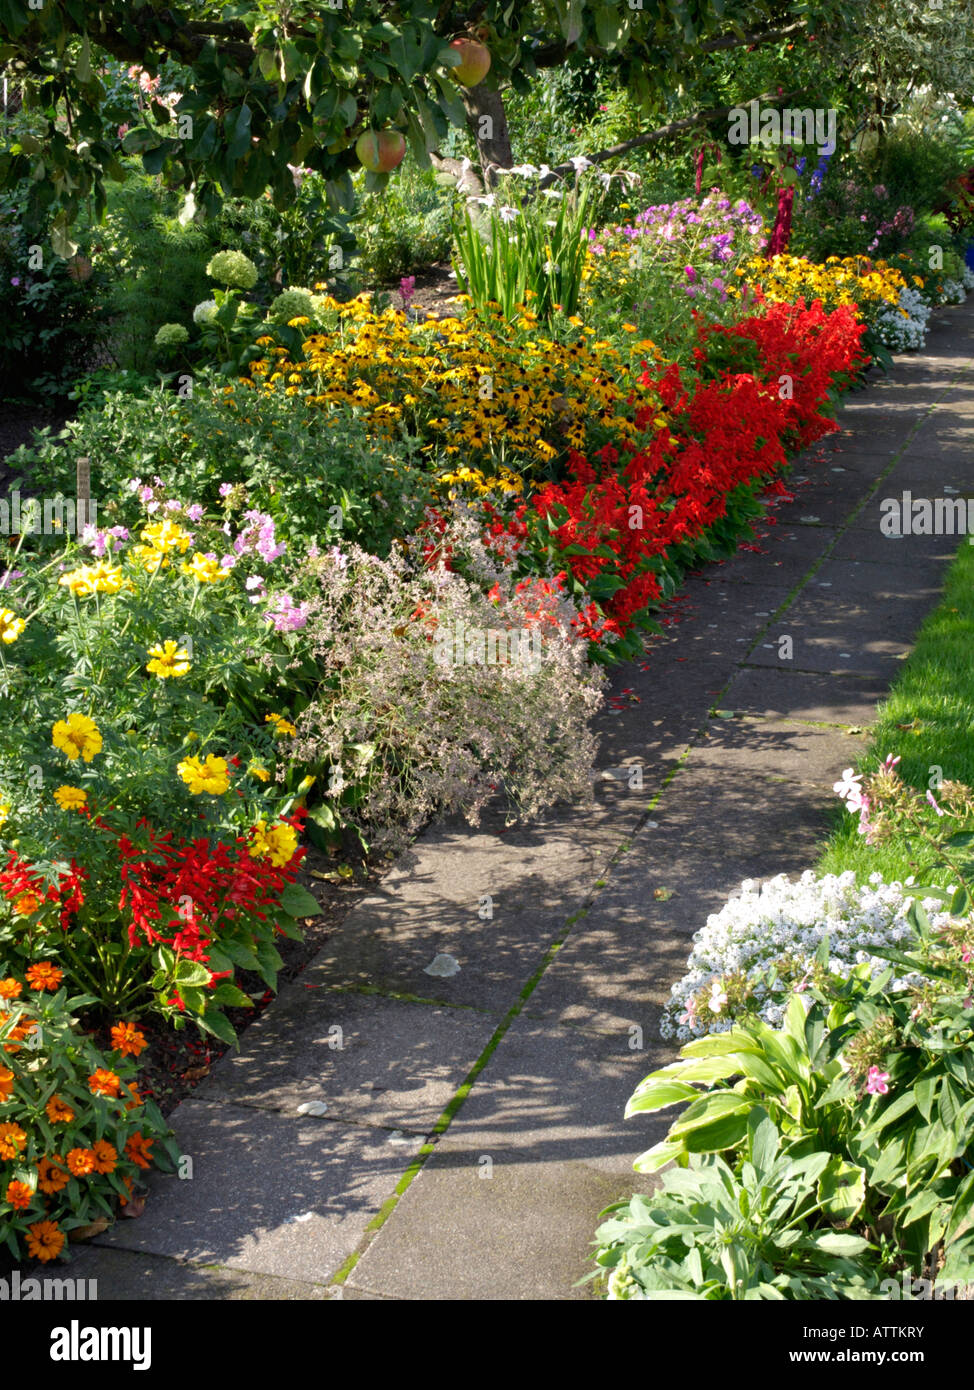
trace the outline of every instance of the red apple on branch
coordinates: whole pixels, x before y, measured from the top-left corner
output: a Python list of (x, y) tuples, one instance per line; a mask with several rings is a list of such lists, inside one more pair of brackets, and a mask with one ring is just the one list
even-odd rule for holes
[(392, 130), (366, 130), (358, 139), (355, 146), (356, 154), (361, 164), (369, 171), (387, 173), (395, 169), (401, 162), (406, 152), (406, 140), (400, 132)]
[(467, 38), (458, 38), (451, 41), (450, 46), (461, 59), (461, 65), (451, 68), (451, 75), (462, 85), (472, 87), (480, 83), (486, 75), (491, 65), (491, 56), (489, 50), (482, 44)]

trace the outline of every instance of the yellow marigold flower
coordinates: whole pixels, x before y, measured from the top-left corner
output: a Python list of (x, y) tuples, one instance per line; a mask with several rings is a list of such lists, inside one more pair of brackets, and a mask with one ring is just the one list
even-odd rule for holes
[(260, 820), (254, 828), (254, 840), (248, 851), (250, 857), (268, 857), (273, 867), (282, 867), (290, 862), (297, 848), (298, 836), (294, 828), (283, 822), (276, 823), (268, 829), (265, 821)]
[(80, 810), (87, 802), (87, 794), (84, 790), (68, 785), (63, 785), (54, 790), (53, 797), (62, 810)]
[(151, 574), (162, 568), (168, 567), (169, 562), (164, 552), (147, 545), (138, 545), (133, 548), (133, 554), (141, 561), (146, 572)]
[(60, 578), (59, 583), (68, 588), (75, 597), (87, 597), (97, 593), (116, 593), (121, 589), (123, 581), (121, 568), (112, 566), (103, 561), (99, 561), (89, 566), (83, 566)]
[(282, 716), (277, 714), (268, 714), (265, 718), (265, 722), (272, 723), (275, 727), (275, 731), (278, 736), (295, 736), (297, 733), (297, 729), (292, 723)]
[(0, 801), (0, 827), (6, 822), (9, 817), (11, 806), (10, 802)]
[(0, 641), (8, 645), (16, 641), (24, 630), (26, 625), (24, 620), (15, 616), (11, 610), (4, 608), (0, 610)]
[(148, 654), (154, 659), (147, 663), (146, 670), (162, 679), (185, 675), (191, 668), (189, 653), (176, 642), (167, 638), (163, 644), (150, 648)]
[(79, 713), (71, 713), (65, 721), (57, 721), (53, 727), (52, 734), (53, 746), (61, 750), (72, 761), (80, 756), (87, 762), (91, 762), (93, 757), (102, 750), (102, 736), (93, 720)]
[(180, 762), (177, 766), (178, 773), (193, 794), (207, 793), (213, 795), (221, 795), (228, 790), (230, 780), (227, 761), (211, 754), (206, 757), (205, 762), (196, 757), (191, 757)]
[(141, 534), (142, 538), (152, 548), (164, 554), (176, 549), (181, 553), (185, 553), (192, 539), (191, 534), (178, 524), (167, 517), (162, 521), (146, 527)]
[(260, 781), (265, 783), (269, 780), (270, 776), (268, 769), (258, 764), (251, 764), (248, 770), (253, 776), (257, 777)]
[(193, 577), (200, 583), (212, 583), (220, 581), (226, 577), (227, 571), (223, 570), (215, 559), (197, 552), (191, 562), (184, 562), (181, 566), (183, 572)]

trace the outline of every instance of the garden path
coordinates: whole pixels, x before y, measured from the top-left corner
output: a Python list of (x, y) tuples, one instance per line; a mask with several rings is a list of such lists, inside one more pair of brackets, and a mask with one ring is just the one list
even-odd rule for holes
[[(600, 1209), (649, 1182), (632, 1173), (632, 1158), (662, 1134), (665, 1120), (622, 1118), (626, 1100), (642, 1076), (674, 1055), (658, 1038), (658, 1015), (687, 957), (691, 935), (743, 880), (813, 867), (828, 827), (833, 783), (862, 747), (862, 734), (938, 593), (956, 538), (884, 536), (879, 525), (883, 497), (974, 495), (974, 301), (938, 314), (924, 353), (897, 358), (894, 373), (845, 400), (838, 434), (802, 454), (758, 544), (690, 579), (643, 663), (614, 672), (612, 701), (601, 719), (601, 768), (594, 805), (516, 830), (488, 817), (477, 832), (458, 822), (432, 828), (329, 936), (317, 958), (245, 1034), (240, 1055), (229, 1055), (172, 1118), (192, 1177), (155, 1176), (144, 1217), (121, 1223), (75, 1257), (78, 1277), (97, 1278), (102, 1299), (565, 1299), (593, 1297), (580, 1287)], [(456, 958), (460, 972), (440, 977), (426, 971), (439, 952)]]

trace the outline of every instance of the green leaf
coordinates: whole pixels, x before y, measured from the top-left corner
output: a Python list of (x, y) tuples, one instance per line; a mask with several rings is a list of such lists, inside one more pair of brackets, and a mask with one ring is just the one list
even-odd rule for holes
[(829, 1254), (839, 1256), (850, 1256), (859, 1254), (869, 1248), (869, 1241), (862, 1237), (840, 1232), (829, 1232), (810, 1239), (809, 1244)]
[(217, 1011), (208, 1010), (205, 1015), (201, 1015), (197, 1021), (199, 1026), (205, 1031), (213, 1035), (232, 1046), (237, 1046), (238, 1042), (236, 1033), (229, 1021), (225, 1016)]
[(680, 1102), (693, 1101), (699, 1099), (699, 1093), (694, 1087), (678, 1081), (655, 1081), (649, 1086), (641, 1087), (627, 1104), (624, 1117), (628, 1118), (637, 1113), (653, 1113)]
[(639, 1156), (635, 1161), (633, 1166), (636, 1171), (643, 1172), (655, 1172), (680, 1156), (685, 1151), (683, 1143), (666, 1138)]
[(188, 986), (207, 985), (211, 972), (206, 966), (198, 962), (187, 960), (181, 960), (176, 964), (175, 973), (175, 980), (178, 986)]
[(210, 997), (213, 1004), (220, 1007), (231, 1007), (254, 1008), (254, 1002), (236, 986), (225, 980), (219, 982), (215, 989), (211, 992)]
[(239, 108), (227, 114), (224, 127), (227, 144), (227, 158), (232, 161), (241, 159), (251, 148), (251, 129), (252, 113), (245, 101)]
[(309, 891), (297, 883), (288, 883), (281, 894), (280, 902), (284, 910), (292, 917), (307, 917), (320, 915), (321, 909), (317, 901)]
[(818, 1182), (818, 1198), (828, 1216), (841, 1222), (850, 1222), (861, 1208), (865, 1200), (866, 1186), (866, 1174), (863, 1168), (846, 1162), (834, 1154)]
[(751, 1161), (759, 1176), (763, 1177), (768, 1174), (773, 1166), (779, 1149), (780, 1137), (777, 1128), (764, 1109), (756, 1106), (752, 1108), (747, 1121), (750, 1144)]

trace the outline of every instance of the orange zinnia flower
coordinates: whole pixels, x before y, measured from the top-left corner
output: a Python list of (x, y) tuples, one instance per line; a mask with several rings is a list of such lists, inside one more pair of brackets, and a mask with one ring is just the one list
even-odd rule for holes
[(130, 1137), (125, 1146), (125, 1151), (128, 1157), (141, 1168), (148, 1169), (151, 1165), (151, 1157), (152, 1141), (144, 1138), (141, 1132), (137, 1132)]
[(8, 1184), (6, 1192), (6, 1201), (16, 1209), (22, 1210), (29, 1207), (33, 1199), (33, 1190), (25, 1183), (14, 1180)]
[(128, 1090), (132, 1098), (126, 1103), (125, 1108), (128, 1111), (137, 1108), (143, 1104), (143, 1100), (137, 1087), (133, 1084), (129, 1084)]
[(57, 1257), (65, 1243), (65, 1236), (59, 1229), (56, 1223), (48, 1220), (42, 1220), (29, 1227), (26, 1236), (29, 1256), (45, 1263)]
[(26, 1132), (17, 1124), (10, 1122), (0, 1124), (0, 1159), (12, 1160), (16, 1158), (19, 1151), (26, 1142)]
[(14, 1073), (8, 1069), (0, 1066), (0, 1103), (10, 1098), (13, 1089)]
[(96, 1140), (93, 1146), (95, 1161), (94, 1167), (96, 1172), (100, 1174), (109, 1174), (114, 1171), (117, 1164), (118, 1156), (116, 1149), (105, 1140)]
[(119, 1202), (122, 1207), (126, 1206), (133, 1193), (133, 1180), (128, 1177), (122, 1177), (123, 1184), (127, 1190), (129, 1195), (128, 1197), (120, 1195)]
[(58, 1163), (46, 1157), (42, 1157), (38, 1163), (38, 1189), (45, 1195), (55, 1195), (63, 1189), (69, 1181), (69, 1175)]
[(92, 1149), (84, 1148), (74, 1148), (67, 1154), (66, 1159), (70, 1171), (74, 1176), (83, 1177), (94, 1171), (96, 1166), (97, 1156)]
[(17, 997), (21, 992), (22, 986), (17, 980), (12, 977), (8, 977), (0, 981), (0, 998), (7, 999), (12, 999)]
[(63, 971), (49, 962), (40, 962), (27, 967), (26, 978), (28, 983), (32, 989), (40, 991), (47, 990), (56, 990), (63, 977)]
[(89, 1089), (93, 1094), (111, 1097), (117, 1097), (119, 1093), (120, 1079), (116, 1073), (108, 1069), (98, 1068), (89, 1078)]
[(67, 1123), (75, 1118), (75, 1112), (55, 1094), (46, 1104), (46, 1112), (49, 1120), (53, 1123)]
[(124, 1055), (131, 1055), (136, 1058), (147, 1047), (147, 1041), (143, 1033), (132, 1023), (120, 1023), (111, 1028), (111, 1038), (113, 1047)]

